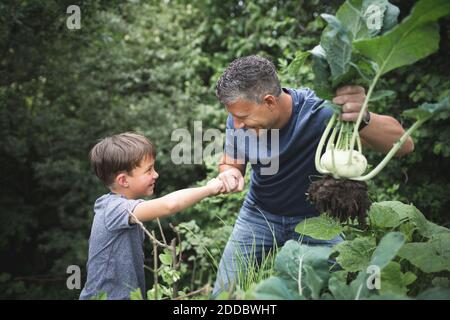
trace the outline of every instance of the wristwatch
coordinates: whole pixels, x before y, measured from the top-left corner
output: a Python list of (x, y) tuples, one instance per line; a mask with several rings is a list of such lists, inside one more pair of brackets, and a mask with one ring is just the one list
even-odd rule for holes
[(360, 131), (367, 126), (370, 122), (370, 112), (367, 112), (365, 116), (363, 118), (361, 122), (359, 127), (359, 131)]

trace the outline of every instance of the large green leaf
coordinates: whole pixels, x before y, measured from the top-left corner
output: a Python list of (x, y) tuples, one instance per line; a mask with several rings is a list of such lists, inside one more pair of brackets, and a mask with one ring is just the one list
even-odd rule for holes
[(341, 6), (336, 13), (336, 17), (350, 32), (352, 36), (352, 39), (356, 39), (365, 38), (370, 36), (369, 31), (367, 28), (366, 22), (364, 18), (364, 13), (362, 11), (363, 0), (348, 0)]
[(395, 210), (397, 204), (404, 205), (399, 202), (378, 202), (380, 203), (375, 203), (371, 206), (368, 214), (370, 223), (372, 227), (381, 228), (393, 228), (398, 226), (401, 222), (403, 220), (407, 219), (407, 215), (404, 209)]
[(300, 296), (297, 292), (289, 288), (286, 280), (275, 276), (273, 276), (264, 280), (255, 286), (255, 288), (248, 295), (249, 298), (259, 300), (293, 300), (304, 299), (304, 297)]
[(333, 274), (330, 278), (328, 284), (328, 288), (332, 294), (335, 299), (340, 300), (351, 300), (355, 298), (355, 291), (353, 290), (351, 286), (347, 285), (345, 279), (341, 279), (340, 277), (337, 277)]
[(445, 110), (450, 110), (450, 93), (437, 103), (423, 103), (417, 108), (405, 110), (403, 113), (404, 116), (418, 120), (426, 120), (432, 117)]
[(379, 68), (379, 73), (382, 74), (399, 67), (411, 64), (429, 55), (437, 50), (439, 45), (439, 37), (438, 26), (435, 22), (440, 18), (450, 13), (450, 2), (447, 0), (420, 0), (414, 7), (410, 15), (399, 24), (391, 30), (380, 36), (370, 39), (366, 39), (358, 40), (353, 42), (354, 47), (362, 54), (366, 56), (378, 64)]
[(365, 39), (374, 36), (379, 33), (388, 31), (397, 24), (397, 18), (399, 14), (399, 10), (396, 6), (391, 4), (386, 0), (347, 0), (337, 11), (336, 16), (352, 35), (353, 40)]
[[(371, 206), (369, 213), (369, 217), (372, 227), (391, 229), (401, 225), (406, 227), (400, 230), (409, 230), (412, 228), (424, 237), (431, 238), (441, 233), (450, 233), (450, 230), (444, 227), (435, 224), (427, 220), (423, 214), (413, 205), (409, 205), (398, 201), (385, 201), (381, 202), (375, 203)], [(408, 224), (412, 226), (411, 228)]]
[(450, 289), (448, 288), (430, 288), (423, 292), (417, 296), (417, 299), (422, 300), (450, 300)]
[(308, 56), (312, 53), (308, 51), (306, 52), (298, 51), (294, 59), (289, 65), (287, 69), (287, 70), (290, 75), (297, 76), (298, 72), (299, 74), (300, 69), (303, 65)]
[(405, 238), (403, 234), (399, 232), (390, 232), (383, 237), (380, 241), (378, 245), (373, 254), (370, 264), (377, 266), (382, 269), (396, 256), (398, 252), (405, 242)]
[[(405, 239), (402, 233), (398, 232), (389, 232), (381, 239), (377, 247), (372, 255), (371, 261), (369, 263), (370, 266), (377, 266), (381, 272), (395, 257), (400, 249), (404, 245)], [(358, 274), (357, 278), (350, 284), (353, 291), (356, 292), (355, 298), (360, 299), (367, 298), (375, 292), (369, 290), (367, 286), (367, 279), (369, 278), (369, 274), (363, 271)]]
[(323, 31), (321, 39), (321, 47), (325, 50), (328, 62), (331, 72), (331, 81), (343, 75), (349, 70), (352, 50), (352, 40), (349, 32), (336, 17), (328, 14), (322, 14), (321, 17), (329, 24)]
[(396, 95), (396, 94), (394, 91), (390, 90), (380, 90), (375, 92), (374, 92), (370, 98), (370, 102), (378, 101), (388, 97), (392, 97)]
[(400, 12), (399, 8), (389, 3), (384, 14), (382, 32), (384, 32), (388, 31), (397, 25), (398, 21), (398, 17)]
[(381, 294), (389, 294), (406, 295), (408, 291), (407, 286), (413, 283), (417, 278), (412, 272), (408, 272), (404, 273), (401, 271), (401, 267), (399, 263), (392, 261), (382, 270), (381, 275), (381, 286), (380, 290)]
[(358, 237), (353, 240), (349, 241), (345, 241), (341, 243), (334, 247), (334, 248), (339, 254), (336, 260), (341, 267), (347, 271), (354, 272), (365, 270), (369, 264), (371, 258), (376, 246), (375, 237)]
[(315, 55), (312, 50), (312, 70), (314, 74), (314, 89), (316, 93), (321, 99), (330, 100), (334, 97), (334, 93), (331, 86), (330, 75), (330, 71), (329, 66), (327, 61), (324, 57), (319, 55)]
[(320, 246), (311, 246), (303, 245), (293, 240), (289, 240), (285, 244), (276, 257), (275, 266), (275, 272), (282, 278), (290, 281), (289, 288), (296, 288), (298, 293), (305, 297), (317, 299), (321, 290), (325, 285), (330, 277), (328, 257), (331, 253), (332, 249), (328, 247)]
[(338, 236), (342, 231), (343, 229), (340, 223), (325, 214), (323, 214), (318, 217), (309, 218), (302, 221), (296, 226), (295, 231), (301, 234), (320, 240), (331, 240)]
[(442, 232), (432, 237), (428, 242), (422, 243), (408, 243), (399, 251), (399, 256), (409, 261), (418, 268), (427, 273), (443, 271), (445, 270), (450, 271), (450, 234)]

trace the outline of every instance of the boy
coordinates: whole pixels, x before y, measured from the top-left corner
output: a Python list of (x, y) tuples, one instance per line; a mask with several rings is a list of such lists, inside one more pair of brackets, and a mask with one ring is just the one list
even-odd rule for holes
[(206, 197), (216, 195), (222, 191), (223, 185), (219, 179), (213, 179), (205, 186), (180, 190), (154, 200), (145, 201), (138, 198), (153, 195), (155, 183), (159, 175), (155, 170), (155, 149), (151, 142), (143, 136), (133, 133), (124, 133), (108, 137), (103, 139), (94, 146), (90, 153), (90, 160), (96, 174), (109, 188), (110, 192), (97, 199), (94, 206), (95, 214), (89, 242), (89, 255), (87, 265), (87, 281), (80, 295), (80, 299), (89, 299), (105, 292), (108, 299), (130, 299), (130, 292), (140, 288), (143, 297), (146, 297), (144, 274), (144, 256), (143, 249), (144, 233), (129, 213), (132, 212), (137, 219), (142, 222), (169, 215), (175, 213), (193, 205)]

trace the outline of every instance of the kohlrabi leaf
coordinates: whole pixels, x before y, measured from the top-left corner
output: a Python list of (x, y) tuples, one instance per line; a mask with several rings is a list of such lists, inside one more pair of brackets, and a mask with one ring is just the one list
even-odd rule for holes
[(414, 282), (418, 278), (411, 272), (402, 273), (401, 268), (399, 262), (391, 261), (383, 270), (381, 273), (381, 285), (380, 292), (383, 294), (389, 294), (406, 295), (408, 291), (408, 286)]
[(364, 86), (369, 84), (374, 77), (376, 73), (375, 65), (365, 57), (355, 54), (357, 55), (352, 55), (352, 60), (350, 63), (350, 69), (344, 74), (332, 80), (332, 87), (336, 89), (344, 85), (348, 85), (350, 83), (354, 85), (359, 85)]
[(366, 38), (370, 36), (362, 10), (362, 6), (363, 0), (348, 0), (343, 4), (342, 4), (336, 13), (336, 18), (348, 29), (352, 36), (352, 39), (357, 39)]
[(387, 266), (388, 263), (394, 259), (400, 249), (401, 249), (405, 242), (405, 238), (403, 234), (399, 232), (390, 232), (385, 235), (380, 241), (372, 256), (370, 263), (372, 265), (374, 265), (382, 269)]
[(311, 50), (309, 51), (312, 55), (319, 58), (326, 59), (326, 53), (322, 46), (320, 44), (316, 46)]
[(392, 4), (388, 3), (386, 10), (384, 14), (382, 31), (383, 33), (388, 31), (397, 25), (398, 21), (398, 16), (400, 12), (399, 8)]
[(450, 110), (450, 92), (447, 96), (440, 101), (436, 103), (424, 103), (417, 108), (405, 110), (402, 114), (406, 117), (411, 118), (418, 120), (427, 120), (432, 117), (445, 110)]
[(334, 249), (335, 251), (340, 252), (336, 259), (338, 263), (344, 270), (352, 272), (365, 271), (369, 263), (376, 246), (375, 237), (358, 237), (354, 239), (342, 242), (335, 246)]
[[(369, 266), (376, 267), (381, 271), (393, 260), (400, 250), (405, 242), (405, 238), (403, 234), (399, 232), (389, 232), (383, 236), (374, 252), (373, 251), (372, 257), (369, 263)], [(371, 293), (369, 291), (367, 284), (367, 280), (369, 277), (371, 275), (365, 272), (360, 272), (355, 280), (350, 285), (353, 289), (357, 291), (356, 297), (359, 299), (369, 297)]]
[(424, 272), (429, 273), (443, 271), (450, 271), (450, 233), (441, 232), (427, 242), (409, 243), (404, 246), (399, 252), (399, 256), (409, 261)]
[(306, 59), (311, 53), (308, 51), (306, 52), (298, 51), (294, 59), (289, 65), (287, 69), (287, 70), (289, 74), (294, 76), (298, 75), (300, 69), (303, 65)]
[(383, 17), (389, 3), (385, 0), (348, 0), (342, 5), (341, 5), (336, 14), (336, 18), (340, 21), (351, 34), (353, 40), (368, 38), (375, 35), (380, 32), (384, 22)]
[(352, 36), (352, 40), (359, 40), (373, 37), (381, 32), (385, 32), (394, 27), (397, 23), (397, 18), (400, 11), (396, 6), (391, 4), (386, 0), (348, 0), (342, 5), (341, 5), (336, 14), (336, 18), (348, 29)]
[(293, 300), (306, 299), (299, 295), (297, 291), (293, 290), (287, 284), (291, 281), (288, 281), (279, 277), (272, 276), (256, 285), (250, 297), (256, 300)]
[(319, 98), (327, 100), (331, 100), (334, 96), (330, 80), (329, 81), (330, 73), (329, 66), (326, 60), (316, 55), (313, 55), (312, 69), (314, 74), (314, 90)]
[[(327, 108), (331, 110), (335, 113), (339, 115), (342, 113), (342, 106), (337, 105), (328, 100), (327, 100), (319, 107), (322, 108)], [(311, 219), (307, 219), (307, 220), (316, 219), (314, 218), (309, 218)]]
[(323, 31), (321, 39), (321, 45), (326, 53), (327, 60), (331, 71), (331, 81), (346, 73), (350, 67), (352, 48), (352, 40), (349, 32), (336, 17), (328, 14), (322, 14), (321, 17), (329, 24)]
[(450, 13), (450, 2), (447, 0), (420, 0), (414, 7), (410, 15), (394, 28), (382, 35), (371, 39), (358, 40), (353, 42), (353, 46), (362, 54), (374, 61), (378, 66), (380, 75), (384, 74), (394, 69), (411, 64), (429, 55), (437, 50), (439, 45), (439, 35), (438, 26), (436, 22), (439, 18), (445, 16)]
[(303, 245), (298, 242), (293, 240), (288, 240), (277, 255), (275, 263), (275, 270), (281, 278), (289, 280), (295, 279), (297, 281), (291, 282), (286, 286), (291, 289), (293, 284), (300, 295), (307, 298), (317, 299), (322, 289), (328, 282), (330, 276), (328, 259), (332, 249), (325, 246), (313, 246)]
[(366, 26), (368, 30), (369, 36), (372, 37), (380, 33), (383, 26), (384, 15), (388, 4), (387, 0), (364, 0), (362, 7), (362, 12)]
[(435, 287), (437, 288), (432, 288), (428, 289), (421, 293), (417, 296), (417, 299), (422, 300), (449, 300), (450, 298), (450, 288), (445, 288)]
[(340, 223), (329, 217), (325, 214), (323, 214), (318, 217), (308, 218), (299, 223), (294, 230), (299, 233), (316, 239), (323, 240), (331, 240), (338, 236), (342, 231), (343, 229)]
[(390, 90), (381, 90), (374, 92), (370, 98), (370, 102), (372, 102), (380, 100), (388, 97), (392, 97), (395, 96), (396, 93), (394, 91)]

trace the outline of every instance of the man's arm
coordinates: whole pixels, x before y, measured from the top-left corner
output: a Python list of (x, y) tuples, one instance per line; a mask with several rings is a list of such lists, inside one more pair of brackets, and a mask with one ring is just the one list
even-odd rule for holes
[[(360, 131), (361, 142), (366, 146), (376, 151), (383, 153), (388, 153), (394, 143), (398, 141), (405, 131), (399, 122), (392, 117), (384, 115), (380, 115), (370, 112), (370, 123)], [(365, 91), (363, 87), (359, 86), (345, 86), (338, 89), (333, 102), (342, 106), (342, 113), (341, 118), (345, 121), (351, 121), (355, 122), (365, 99)], [(414, 150), (414, 144), (412, 139), (409, 136), (407, 140), (395, 155), (400, 156), (410, 153)]]
[[(361, 142), (368, 147), (379, 152), (386, 154), (392, 147), (394, 143), (398, 141), (405, 131), (399, 122), (395, 119), (393, 117), (371, 113), (370, 117), (371, 117), (370, 123), (360, 131)], [(396, 156), (402, 156), (412, 152), (414, 149), (414, 141), (409, 137), (396, 154)]]

